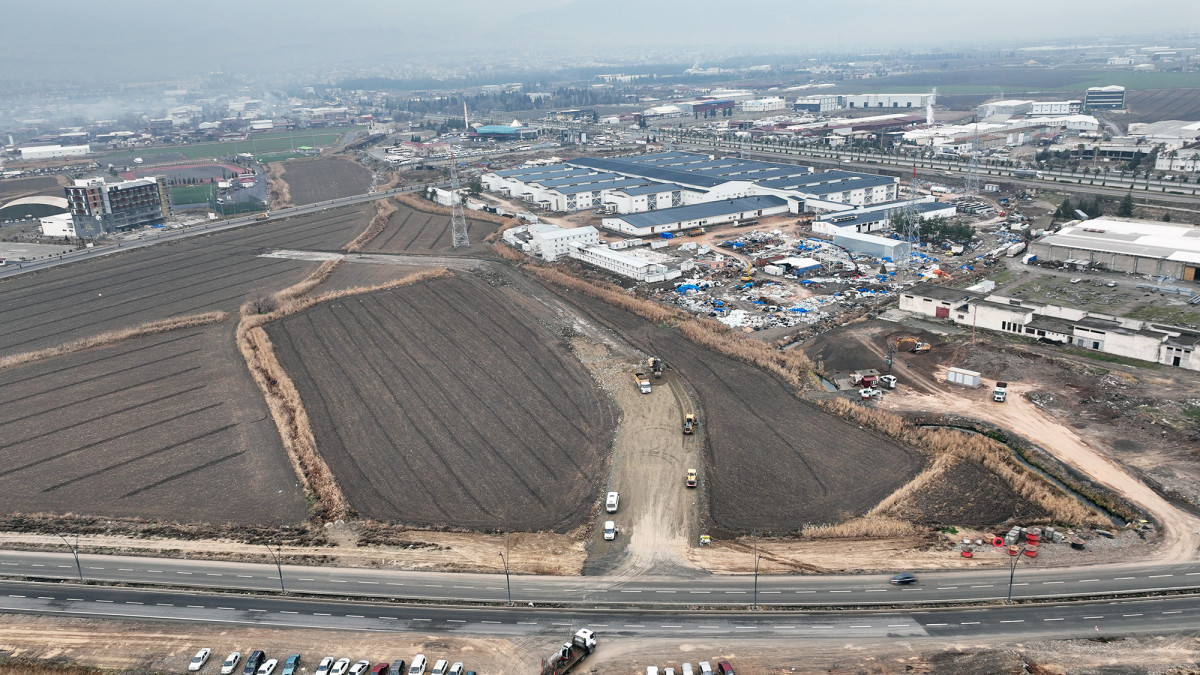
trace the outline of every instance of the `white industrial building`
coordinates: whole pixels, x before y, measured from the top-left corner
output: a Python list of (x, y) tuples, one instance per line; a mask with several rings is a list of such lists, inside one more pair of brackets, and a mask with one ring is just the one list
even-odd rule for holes
[(1031, 243), (1029, 251), (1042, 260), (1065, 261), (1084, 261), (1115, 271), (1171, 277), (1189, 282), (1200, 282), (1200, 229), (1151, 221), (1125, 220), (1101, 217), (1062, 228), (1058, 232), (1044, 236)]
[(930, 92), (920, 94), (868, 94), (846, 95), (842, 97), (846, 108), (855, 109), (867, 108), (871, 109), (882, 108), (914, 108), (923, 110), (928, 106), (936, 104), (936, 96)]
[(517, 249), (551, 262), (569, 254), (573, 249), (595, 246), (600, 243), (598, 230), (591, 226), (575, 228), (564, 228), (551, 224), (540, 223), (510, 228), (504, 232), (503, 237), (507, 243)]
[(1079, 100), (1067, 100), (1063, 101), (1034, 101), (1029, 114), (1033, 116), (1060, 116), (1075, 115), (1081, 113), (1083, 109), (1083, 102)]
[(1161, 153), (1156, 158), (1155, 169), (1161, 171), (1181, 171), (1200, 172), (1200, 144), (1193, 144), (1179, 149)]
[(977, 114), (980, 119), (995, 116), (1017, 116), (1021, 115), (1036, 116), (1061, 116), (1080, 114), (1083, 108), (1083, 103), (1079, 100), (1047, 101), (1039, 101), (1020, 99), (1009, 99), (987, 102), (978, 106)]
[(1091, 313), (1069, 307), (1042, 304), (996, 295), (985, 295), (926, 283), (917, 285), (902, 292), (899, 303), (901, 310), (976, 328), (1000, 331), (1036, 339), (1073, 345), (1080, 348), (1193, 370), (1200, 370), (1200, 331), (1133, 319)]
[(76, 238), (77, 236), (72, 216), (70, 213), (64, 213), (43, 217), (39, 219), (40, 229), (43, 236), (50, 237)]
[[(899, 201), (840, 211), (831, 211), (820, 216), (812, 223), (812, 232), (832, 235), (842, 232), (867, 233), (890, 229), (892, 216), (905, 210), (907, 201)], [(936, 218), (952, 218), (958, 213), (955, 205), (936, 201), (931, 195), (913, 201), (912, 210), (921, 221)]]
[[(1164, 144), (1164, 152), (1160, 152), (1159, 158), (1173, 150), (1181, 148), (1200, 141), (1200, 121), (1165, 120), (1151, 123), (1131, 123), (1128, 128), (1127, 135), (1148, 145)], [(1144, 148), (1144, 152), (1149, 152), (1149, 148)]]
[(681, 260), (665, 254), (650, 250), (638, 249), (615, 250), (605, 246), (594, 246), (586, 248), (573, 248), (568, 255), (573, 258), (616, 274), (640, 281), (653, 283), (678, 278), (684, 272), (694, 268), (694, 263), (690, 260)]
[(821, 113), (831, 112), (842, 108), (842, 97), (835, 95), (822, 95), (820, 96), (811, 96), (798, 98), (793, 105), (793, 110), (798, 112)]
[(907, 260), (911, 255), (912, 248), (910, 242), (901, 240), (847, 231), (838, 231), (833, 234), (833, 243), (853, 253), (863, 253), (878, 258), (886, 258), (892, 261)]
[(744, 113), (758, 113), (784, 110), (786, 107), (786, 101), (780, 97), (765, 97), (765, 98), (743, 101), (740, 105)]
[(637, 213), (675, 207), (683, 205), (683, 199), (684, 189), (680, 186), (673, 184), (654, 183), (610, 190), (603, 198), (602, 203), (606, 211), (622, 214)]
[(90, 144), (64, 146), (60, 145), (50, 145), (23, 147), (19, 148), (22, 160), (38, 160), (75, 157), (83, 157), (90, 153)]
[(790, 212), (788, 200), (774, 196), (750, 196), (678, 207), (669, 209), (607, 217), (602, 218), (602, 225), (605, 229), (633, 236), (641, 237), (727, 223), (736, 223)]

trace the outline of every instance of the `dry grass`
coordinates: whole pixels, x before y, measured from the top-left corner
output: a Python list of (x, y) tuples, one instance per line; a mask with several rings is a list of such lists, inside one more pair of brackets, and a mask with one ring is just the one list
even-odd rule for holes
[(683, 335), (695, 343), (716, 352), (770, 372), (798, 390), (810, 387), (812, 363), (800, 350), (781, 351), (761, 342), (741, 337), (722, 324), (708, 319), (698, 318), (680, 310), (670, 308), (652, 300), (636, 298), (615, 286), (590, 282), (553, 268), (531, 265), (529, 269), (546, 281), (593, 297), (657, 323), (669, 326), (677, 326)]
[(834, 413), (925, 451), (934, 459), (932, 465), (867, 514), (898, 514), (910, 496), (917, 494), (930, 482), (958, 461), (973, 461), (995, 475), (1023, 499), (1035, 504), (1048, 514), (1053, 522), (1073, 526), (1101, 526), (1108, 523), (1102, 516), (1019, 463), (1005, 445), (985, 436), (967, 434), (957, 430), (919, 428), (894, 414), (858, 405), (846, 399), (838, 398), (825, 401), (824, 405)]
[[(494, 243), (491, 247), (499, 256), (517, 264), (522, 264), (528, 262), (529, 258), (522, 253), (514, 249), (506, 243)], [(485, 238), (485, 243), (487, 242), (487, 238)]]
[(366, 229), (347, 245), (344, 250), (348, 252), (355, 252), (359, 251), (383, 231), (387, 225), (390, 218), (398, 209), (397, 204), (391, 199), (375, 200), (376, 213), (372, 218)]
[(816, 539), (873, 538), (903, 537), (914, 536), (922, 530), (909, 521), (886, 515), (868, 513), (864, 516), (840, 523), (828, 525), (805, 525), (800, 532), (803, 537)]
[(321, 302), (396, 287), (450, 275), (445, 268), (422, 271), (379, 285), (348, 288), (317, 295), (310, 293), (331, 275), (341, 261), (327, 261), (304, 280), (275, 294), (266, 302), (259, 300), (244, 304), (236, 335), (238, 346), (256, 383), (262, 391), (294, 470), (314, 500), (312, 516), (320, 521), (351, 517), (353, 511), (334, 475), (318, 451), (311, 423), (297, 388), (278, 360), (269, 337), (263, 328), (265, 324), (296, 313)]
[(12, 657), (5, 657), (0, 663), (0, 675), (101, 675), (104, 671), (98, 668), (74, 664), (58, 663), (53, 661)]
[[(397, 194), (394, 199), (420, 211), (450, 216), (452, 208), (437, 204), (421, 197), (418, 193), (412, 192)], [(513, 219), (507, 218), (485, 211), (470, 211), (467, 217), (472, 220), (492, 222), (503, 225), (514, 223)]]
[(268, 187), (269, 198), (274, 208), (280, 208), (292, 206), (290, 199), (290, 188), (287, 182), (283, 179), (286, 169), (281, 161), (267, 164), (265, 173)]
[[(516, 219), (504, 219), (508, 222), (502, 225), (494, 232), (484, 237), (483, 243), (488, 244), (494, 244), (501, 241), (504, 232), (514, 227), (521, 225), (520, 221)], [(498, 248), (499, 244), (495, 244), (493, 248)], [(488, 215), (493, 215), (489, 213)]]
[(125, 329), (110, 331), (68, 342), (57, 346), (31, 352), (10, 355), (0, 359), (0, 370), (6, 369), (93, 348), (107, 346), (130, 339), (138, 338), (174, 330), (217, 323), (227, 319), (228, 313), (216, 311), (161, 320)]

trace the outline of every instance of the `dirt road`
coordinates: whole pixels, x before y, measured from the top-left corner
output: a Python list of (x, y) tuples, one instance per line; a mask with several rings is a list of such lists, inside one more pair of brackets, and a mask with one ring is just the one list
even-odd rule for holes
[(978, 390), (960, 389), (949, 390), (940, 382), (934, 386), (915, 378), (923, 392), (905, 387), (886, 397), (882, 405), (887, 408), (928, 411), (932, 410), (971, 417), (995, 424), (1036, 442), (1061, 461), (1079, 470), (1093, 480), (1123, 495), (1159, 520), (1163, 527), (1163, 541), (1153, 556), (1154, 560), (1162, 562), (1177, 562), (1193, 559), (1200, 548), (1200, 520), (1176, 507), (1120, 466), (1104, 455), (1061, 421), (1055, 419), (1024, 396), (1033, 386), (1026, 383), (1009, 382), (1007, 403), (994, 404), (989, 395), (995, 381), (986, 381)]
[[(614, 446), (606, 491), (618, 491), (621, 499), (618, 513), (600, 512), (588, 545), (589, 555), (584, 567), (584, 574), (627, 576), (646, 574), (692, 575), (699, 573), (688, 561), (689, 543), (698, 525), (698, 492), (684, 488), (685, 469), (700, 466), (701, 435), (686, 437), (681, 433), (682, 408), (694, 405), (682, 382), (668, 371), (662, 379), (652, 379), (652, 393), (642, 395), (634, 384), (632, 373), (644, 368), (645, 358), (614, 343), (594, 344), (577, 340), (575, 350), (623, 412)], [(602, 523), (611, 518), (621, 530), (615, 542), (602, 540)]]

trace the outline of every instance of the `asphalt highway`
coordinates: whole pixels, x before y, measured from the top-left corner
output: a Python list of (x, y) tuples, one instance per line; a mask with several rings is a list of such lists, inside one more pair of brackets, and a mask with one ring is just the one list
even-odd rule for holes
[(0, 612), (113, 619), (175, 621), (267, 627), (311, 628), (329, 630), (439, 633), (468, 635), (521, 636), (551, 631), (565, 637), (580, 628), (591, 628), (603, 637), (726, 637), (740, 633), (759, 638), (911, 639), (925, 637), (948, 639), (1037, 636), (1042, 639), (1115, 634), (1163, 634), (1194, 629), (1200, 619), (1200, 597), (1191, 596), (1059, 605), (1024, 605), (918, 611), (780, 612), (775, 611), (689, 612), (650, 610), (547, 610), (527, 607), (473, 608), (255, 596), (55, 584), (0, 582)]
[[(922, 572), (919, 583), (908, 586), (890, 586), (887, 575), (813, 576), (758, 576), (756, 597), (754, 576), (707, 575), (685, 578), (651, 577), (624, 578), (594, 577), (511, 576), (511, 597), (514, 602), (588, 607), (647, 606), (724, 607), (757, 604), (765, 606), (848, 606), (944, 604), (990, 602), (1006, 598), (1010, 571), (1007, 567), (986, 570)], [(469, 574), (283, 565), (283, 587), (287, 592), (344, 597), (381, 598), (428, 602), (506, 603), (510, 590), (500, 569), (497, 574)], [(1013, 599), (1045, 599), (1136, 594), (1154, 592), (1200, 590), (1200, 563), (1155, 566), (1120, 565), (1041, 569), (1023, 559), (1018, 561), (1013, 587)], [(280, 577), (275, 565), (218, 561), (80, 554), (80, 567), (85, 581), (247, 591), (280, 591)], [(71, 553), (0, 551), (0, 578), (78, 580), (79, 572)]]

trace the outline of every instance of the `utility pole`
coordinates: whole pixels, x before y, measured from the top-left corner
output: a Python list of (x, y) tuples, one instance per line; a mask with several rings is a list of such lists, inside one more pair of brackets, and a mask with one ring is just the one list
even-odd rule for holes
[(979, 195), (980, 188), (979, 183), (979, 163), (980, 145), (978, 129), (978, 123), (976, 123), (973, 134), (966, 178), (965, 177), (964, 191), (967, 197), (974, 197)]
[(755, 531), (754, 536), (754, 581), (753, 604), (753, 609), (757, 610), (758, 574), (760, 557), (757, 552), (757, 534)]
[(507, 599), (507, 605), (511, 606), (513, 605), (511, 597), (511, 587), (508, 560), (507, 556), (503, 553), (498, 554), (502, 559), (506, 577)]
[(61, 534), (58, 535), (70, 549), (74, 557), (76, 564), (80, 582), (84, 581), (78, 551), (78, 535), (76, 535), (75, 544), (73, 545)]
[(284, 578), (282, 573), (280, 552), (281, 554), (281, 541), (278, 545), (278, 550), (272, 550), (269, 544), (263, 544), (264, 546), (272, 556), (276, 563), (282, 593), (286, 594), (286, 589), (284, 583)]
[(1012, 604), (1012, 592), (1015, 570), (1017, 562), (1024, 553), (1026, 547), (1022, 546), (1015, 555), (1010, 556), (1010, 576), (1006, 600), (1006, 604)]

